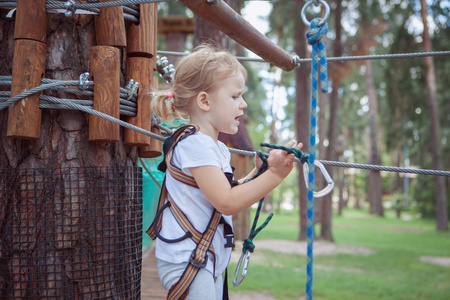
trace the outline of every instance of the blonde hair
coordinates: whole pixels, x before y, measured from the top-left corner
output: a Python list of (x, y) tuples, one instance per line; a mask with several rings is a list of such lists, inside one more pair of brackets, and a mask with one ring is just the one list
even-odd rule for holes
[(165, 91), (156, 93), (156, 96), (153, 101), (153, 111), (159, 116), (166, 121), (170, 121), (175, 119), (188, 117), (188, 109), (199, 93), (203, 91), (210, 92), (220, 84), (220, 81), (241, 72), (245, 79), (247, 74), (245, 69), (240, 63), (235, 56), (226, 51), (218, 49), (208, 44), (202, 44), (196, 48), (192, 53), (184, 57), (178, 62), (174, 76), (172, 89)]

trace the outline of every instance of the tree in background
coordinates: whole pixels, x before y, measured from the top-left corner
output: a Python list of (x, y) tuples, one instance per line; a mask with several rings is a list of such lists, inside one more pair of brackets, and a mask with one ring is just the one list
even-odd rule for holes
[[(435, 71), (433, 57), (425, 57), (425, 78), (427, 93), (427, 100), (431, 125), (431, 148), (433, 156), (433, 165), (434, 169), (443, 170), (442, 157), (441, 137), (440, 128), (439, 115), (438, 113), (439, 109), (436, 94), (436, 86)], [(448, 211), (446, 195), (446, 187), (445, 178), (441, 176), (434, 176), (434, 188), (435, 192), (434, 199), (436, 207), (436, 226), (437, 230), (448, 230)], [(421, 17), (423, 25), (423, 47), (425, 52), (432, 52), (432, 46), (429, 33), (427, 18), (428, 14), (427, 11), (428, 9), (425, 0), (421, 0)]]

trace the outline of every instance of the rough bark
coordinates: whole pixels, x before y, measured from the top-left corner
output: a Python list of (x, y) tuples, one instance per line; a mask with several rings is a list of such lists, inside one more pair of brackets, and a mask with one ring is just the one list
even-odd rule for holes
[[(130, 182), (127, 173), (128, 167), (136, 171), (137, 152), (135, 147), (127, 147), (122, 143), (123, 129), (118, 143), (94, 143), (88, 141), (89, 126), (88, 115), (79, 111), (42, 109), (40, 137), (36, 140), (23, 140), (6, 137), (8, 113), (8, 108), (0, 111), (0, 217), (1, 223), (0, 242), (0, 297), (36, 298), (64, 296), (71, 299), (84, 299), (108, 297), (119, 299), (126, 297), (130, 282), (135, 282), (134, 288), (139, 292), (141, 223), (139, 206), (141, 194), (139, 180)], [(89, 70), (89, 50), (95, 44), (94, 23), (92, 15), (78, 15), (74, 18), (67, 18), (62, 14), (48, 14), (46, 66), (45, 78), (61, 80), (76, 80), (80, 74)], [(14, 19), (0, 18), (0, 75), (12, 75)], [(45, 90), (45, 94), (70, 99), (73, 94)], [(139, 230), (130, 236), (128, 230), (132, 227)], [(1, 86), (2, 90), (9, 90), (9, 86)], [(122, 66), (122, 78), (126, 66)]]
[[(303, 149), (308, 149), (309, 123), (309, 114), (310, 108), (309, 93), (310, 89), (309, 84), (310, 64), (303, 64), (295, 70), (296, 74), (296, 110), (295, 114), (297, 138), (298, 141), (304, 144)], [(303, 23), (301, 19), (297, 16), (297, 12), (301, 11), (304, 4), (303, 1), (296, 0), (294, 3), (293, 13), (295, 13), (294, 19), (295, 25), (295, 33), (294, 31), (295, 40), (294, 49), (296, 54), (303, 58), (307, 57), (306, 27)], [(299, 240), (306, 240), (307, 230), (307, 188), (305, 187), (303, 169), (301, 165), (299, 165), (299, 171), (298, 184), (299, 188), (300, 224)]]
[[(373, 81), (372, 68), (371, 60), (365, 63), (366, 69), (365, 77), (366, 83), (366, 89), (369, 101), (369, 145), (370, 143), (369, 160), (369, 164), (379, 165), (381, 164), (381, 160), (379, 152), (377, 135), (378, 121), (378, 102)], [(382, 199), (381, 176), (379, 171), (373, 171), (369, 171), (368, 192), (368, 199), (371, 213), (382, 217), (384, 214), (382, 203)]]
[[(428, 107), (431, 125), (431, 149), (433, 156), (433, 168), (437, 170), (443, 170), (442, 155), (442, 149), (440, 139), (439, 111), (437, 98), (436, 95), (436, 83), (433, 57), (425, 57), (426, 69), (425, 76), (427, 91), (427, 97)], [(448, 214), (445, 177), (441, 176), (434, 176), (435, 188), (435, 197), (434, 199), (436, 207), (436, 230), (449, 230), (448, 223), (449, 219)], [(421, 16), (424, 27), (423, 34), (423, 46), (425, 52), (431, 52), (432, 48), (427, 21), (427, 5), (425, 0), (421, 0)]]
[[(339, 91), (341, 80), (340, 74), (331, 75), (332, 85), (332, 90), (329, 103), (330, 103), (329, 108), (330, 114), (327, 133), (328, 145), (326, 152), (326, 160), (333, 161), (337, 160), (337, 154), (336, 152), (338, 145), (337, 137), (338, 133), (338, 122), (339, 96)], [(322, 198), (321, 236), (321, 238), (331, 241), (333, 241), (332, 230), (332, 193), (331, 193)], [(335, 19), (336, 37), (333, 43), (333, 53), (335, 57), (340, 57), (343, 53), (341, 37), (342, 33), (341, 21), (342, 9), (342, 0), (336, 1)], [(327, 168), (327, 169), (332, 179), (335, 168)]]

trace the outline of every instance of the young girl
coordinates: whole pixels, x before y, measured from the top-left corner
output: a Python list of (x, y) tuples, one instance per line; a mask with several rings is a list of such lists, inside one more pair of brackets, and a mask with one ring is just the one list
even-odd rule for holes
[[(267, 171), (251, 181), (238, 185), (231, 185), (225, 173), (232, 173), (229, 150), (218, 138), (219, 133), (235, 134), (247, 104), (244, 99), (246, 71), (234, 56), (225, 51), (218, 51), (210, 46), (203, 45), (196, 48), (194, 52), (180, 60), (176, 69), (171, 92), (159, 94), (154, 100), (154, 112), (167, 121), (183, 117), (189, 118), (190, 123), (199, 129), (181, 139), (172, 150), (169, 164), (194, 180), (198, 188), (174, 178), (173, 172), (166, 172), (164, 200), (169, 199), (173, 203), (169, 210), (165, 207), (158, 236), (155, 253), (158, 263), (158, 270), (161, 282), (168, 291), (171, 299), (183, 298), (199, 300), (223, 299), (223, 282), (222, 275), (229, 262), (232, 248), (227, 236), (232, 223), (231, 216), (244, 210), (257, 202), (282, 182), (293, 168), (294, 155), (281, 150), (272, 150), (269, 154)], [(212, 215), (216, 212), (221, 213), (221, 220), (214, 234), (204, 262), (194, 257), (198, 244), (191, 238), (179, 239), (187, 234), (180, 224), (185, 223), (174, 216), (174, 206), (178, 207), (192, 226), (203, 235), (212, 219)], [(257, 167), (239, 182), (252, 177), (257, 171), (262, 162), (257, 157), (256, 162)], [(302, 144), (291, 141), (285, 146), (301, 148)], [(178, 295), (175, 290), (184, 285), (186, 290)], [(190, 276), (189, 265), (195, 272)], [(183, 277), (190, 279), (188, 283), (179, 283), (187, 280)]]

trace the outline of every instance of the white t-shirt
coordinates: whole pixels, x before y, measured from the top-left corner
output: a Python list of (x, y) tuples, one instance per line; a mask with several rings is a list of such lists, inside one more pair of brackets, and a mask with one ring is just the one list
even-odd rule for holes
[[(173, 151), (172, 163), (186, 174), (192, 176), (188, 168), (204, 166), (217, 166), (224, 172), (232, 172), (230, 161), (231, 155), (226, 145), (219, 141), (217, 145), (212, 138), (200, 132), (197, 132), (178, 142)], [(202, 233), (204, 232), (213, 214), (214, 208), (199, 188), (192, 187), (173, 178), (167, 170), (166, 175), (166, 187), (168, 192), (196, 230)], [(166, 243), (156, 238), (156, 243), (155, 256), (159, 259), (173, 263), (179, 263), (188, 262), (193, 250), (196, 246), (193, 240), (189, 238), (180, 242), (174, 243)], [(214, 267), (212, 256), (210, 254), (206, 267), (207, 270), (217, 277), (222, 275), (229, 262), (232, 248), (225, 248), (224, 226), (219, 224), (212, 242), (215, 252), (215, 274), (213, 273)], [(174, 217), (170, 209), (166, 209), (163, 213), (162, 221), (161, 236), (167, 239), (176, 239), (186, 234)], [(232, 226), (232, 217), (223, 215), (225, 221)]]

